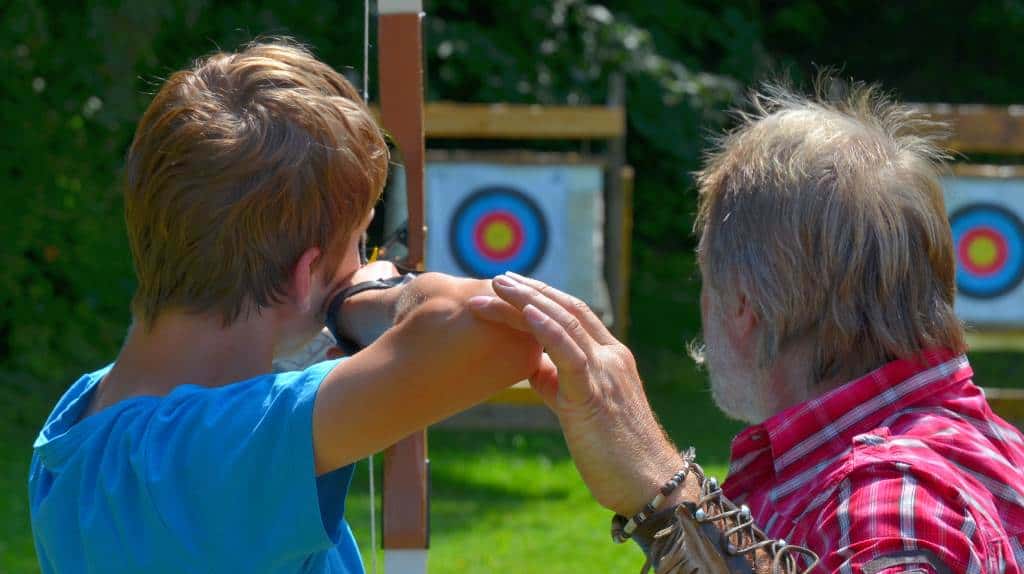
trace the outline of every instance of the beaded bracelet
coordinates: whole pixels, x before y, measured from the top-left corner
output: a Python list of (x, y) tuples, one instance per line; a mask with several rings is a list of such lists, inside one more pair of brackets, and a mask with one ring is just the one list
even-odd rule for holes
[(640, 511), (623, 523), (625, 517), (617, 514), (613, 520), (613, 538), (617, 543), (621, 543), (630, 538), (636, 530), (655, 513), (661, 505), (685, 480), (695, 459), (695, 450), (691, 447), (680, 453), (683, 460), (683, 467), (668, 480), (661, 488), (656, 496)]

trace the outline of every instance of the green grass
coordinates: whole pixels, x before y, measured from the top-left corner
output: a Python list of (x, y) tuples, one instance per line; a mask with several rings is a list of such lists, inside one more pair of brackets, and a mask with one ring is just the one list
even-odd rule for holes
[[(610, 513), (594, 503), (577, 474), (559, 432), (475, 432), (431, 430), (429, 440), (432, 467), (430, 571), (435, 574), (479, 571), (524, 572), (633, 571), (640, 568), (640, 555), (631, 545), (612, 545), (608, 532)], [(0, 390), (0, 489), (0, 572), (14, 574), (38, 572), (29, 528), (26, 489), (27, 468), (37, 424), (50, 406), (32, 395), (16, 396)], [(705, 391), (695, 389), (697, 375), (683, 357), (663, 354), (647, 380), (651, 398), (666, 429), (679, 445), (696, 445), (700, 459), (709, 472), (720, 477), (725, 475), (729, 439), (741, 426), (721, 418)], [(367, 558), (369, 546), (368, 480), (365, 463), (360, 463), (348, 502), (350, 523)], [(999, 386), (1020, 386), (1005, 378), (1006, 373), (1016, 374), (1020, 357), (984, 355), (974, 361), (980, 373), (1003, 376)], [(671, 372), (680, 377), (677, 385), (662, 384)], [(377, 474), (379, 487), (380, 467), (378, 457)]]
[(29, 514), (27, 496), (28, 465), (31, 454), (31, 447), (40, 423), (45, 417), (51, 405), (38, 394), (0, 380), (0, 572), (14, 574), (37, 572), (38, 568), (29, 525)]
[[(581, 482), (559, 432), (463, 432), (432, 429), (429, 436), (432, 477), (431, 508), (432, 534), (430, 572), (448, 573), (476, 571), (565, 573), (584, 571), (638, 571), (642, 562), (640, 554), (630, 545), (613, 545), (609, 532), (611, 513), (597, 506)], [(714, 410), (706, 393), (680, 391), (664, 398), (664, 405), (687, 405), (697, 413), (673, 409), (677, 416), (662, 416), (666, 426), (675, 428), (680, 441), (705, 446), (701, 457), (710, 472), (720, 477), (724, 476), (728, 441), (737, 426), (723, 420)], [(365, 553), (368, 557), (367, 471), (361, 463), (350, 499), (349, 518)], [(690, 434), (693, 438), (685, 441), (682, 434)]]

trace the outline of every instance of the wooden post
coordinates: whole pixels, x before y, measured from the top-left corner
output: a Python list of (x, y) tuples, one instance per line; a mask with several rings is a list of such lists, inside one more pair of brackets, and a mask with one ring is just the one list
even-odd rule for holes
[(425, 243), (424, 200), (424, 165), (425, 157), (421, 18), (422, 0), (378, 0), (380, 30), (378, 34), (379, 74), (382, 123), (384, 127), (394, 138), (399, 147), (405, 168), (408, 205), (409, 252), (406, 263), (411, 266), (422, 267)]
[[(405, 265), (422, 271), (425, 242), (424, 209), (424, 147), (422, 38), (421, 33), (422, 0), (379, 0), (378, 42), (381, 112), (384, 129), (392, 135), (401, 153), (404, 165), (408, 214), (408, 254)], [(426, 574), (429, 516), (428, 468), (426, 430), (415, 432), (385, 451), (382, 500), (383, 508), (383, 542), (386, 574)]]
[(617, 263), (617, 277), (620, 282), (615, 302), (616, 312), (615, 335), (625, 343), (628, 336), (630, 321), (630, 293), (632, 242), (634, 219), (634, 192), (635, 172), (632, 166), (624, 165), (618, 174), (621, 187), (621, 209), (619, 225), (621, 229), (619, 240), (619, 259)]
[[(617, 136), (609, 140), (607, 155), (608, 159), (605, 175), (606, 202), (605, 235), (605, 277), (607, 278), (613, 314), (614, 333), (622, 341), (628, 336), (629, 272), (631, 226), (631, 192), (628, 206), (623, 176), (626, 168), (626, 135), (624, 127)], [(610, 76), (607, 107), (625, 110), (625, 78), (620, 72)]]

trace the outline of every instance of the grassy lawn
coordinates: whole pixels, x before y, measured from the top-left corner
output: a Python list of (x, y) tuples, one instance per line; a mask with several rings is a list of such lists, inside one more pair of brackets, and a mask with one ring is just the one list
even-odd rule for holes
[(0, 572), (12, 574), (38, 572), (29, 525), (27, 494), (28, 461), (31, 455), (31, 446), (39, 425), (48, 412), (50, 405), (36, 393), (14, 392), (9, 385), (0, 384)]
[[(633, 547), (612, 545), (609, 533), (610, 513), (594, 503), (578, 476), (560, 434), (553, 432), (462, 432), (435, 429), (429, 436), (432, 465), (431, 519), (432, 523), (431, 572), (557, 572), (639, 570), (640, 554)], [(724, 477), (725, 448), (732, 425), (716, 417), (700, 417), (685, 424), (695, 433), (700, 428), (703, 444), (717, 443), (718, 449), (705, 451), (711, 472)], [(350, 520), (365, 553), (368, 547), (367, 482), (365, 465), (360, 466), (350, 499)], [(704, 411), (714, 413), (705, 393), (680, 393), (671, 398), (693, 405), (709, 407)]]

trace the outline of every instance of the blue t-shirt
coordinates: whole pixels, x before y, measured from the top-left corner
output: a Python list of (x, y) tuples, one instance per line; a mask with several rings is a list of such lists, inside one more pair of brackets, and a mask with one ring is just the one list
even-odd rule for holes
[(128, 398), (79, 421), (92, 392), (110, 367), (83, 376), (62, 396), (36, 440), (29, 480), (31, 519), (37, 550), (43, 573), (194, 572), (363, 573), (359, 552), (344, 515), (344, 501), (352, 476), (352, 465), (315, 477), (312, 437), (313, 405), (320, 383), (338, 361), (328, 361), (301, 371), (265, 375), (214, 389), (186, 384), (161, 397)]

